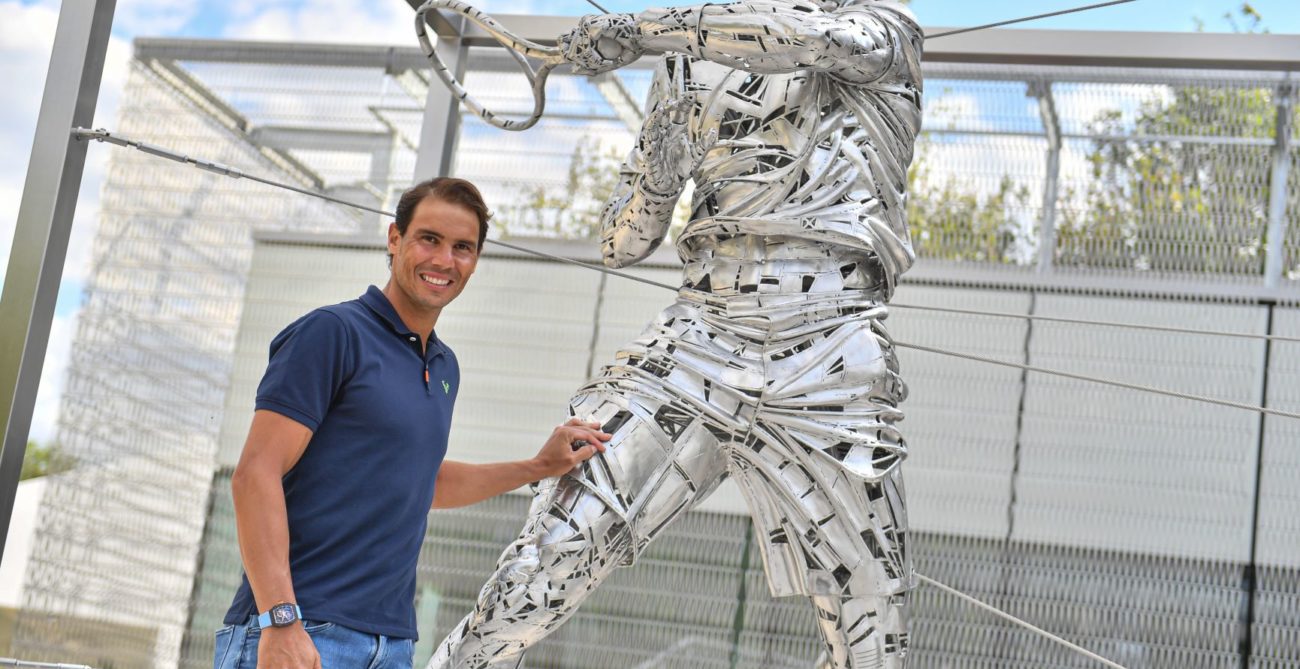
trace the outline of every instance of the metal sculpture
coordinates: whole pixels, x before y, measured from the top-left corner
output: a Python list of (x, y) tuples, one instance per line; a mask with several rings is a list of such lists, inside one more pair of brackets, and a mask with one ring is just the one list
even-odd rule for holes
[[(881, 325), (897, 278), (914, 260), (905, 222), (906, 176), (920, 119), (922, 33), (907, 9), (892, 2), (745, 0), (736, 3), (584, 17), (576, 29), (560, 38), (560, 54), (579, 73), (596, 74), (620, 67), (647, 53), (661, 53), (642, 130), (602, 216), (602, 248), (607, 265), (625, 266), (646, 258), (664, 238), (687, 179), (696, 183), (691, 219), (676, 242), (685, 267), (679, 297), (569, 402), (571, 415), (601, 422), (614, 436), (607, 451), (570, 474), (539, 486), (521, 536), (505, 551), (471, 614), (443, 641), (428, 667), (517, 667), (524, 650), (561, 624), (615, 568), (629, 565), (664, 528), (730, 477), (738, 482), (753, 516), (773, 596), (806, 595), (816, 608), (830, 667), (903, 667), (907, 648), (907, 594), (913, 584), (900, 465), (907, 451), (896, 425), (906, 393), (889, 336)], [(460, 5), (440, 0), (427, 7)]]

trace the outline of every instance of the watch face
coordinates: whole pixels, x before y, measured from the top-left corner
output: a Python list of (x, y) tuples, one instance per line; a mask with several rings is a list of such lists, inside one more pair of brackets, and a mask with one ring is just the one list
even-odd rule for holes
[(292, 604), (283, 604), (275, 606), (271, 610), (271, 624), (275, 626), (282, 626), (287, 625), (297, 620), (296, 612)]

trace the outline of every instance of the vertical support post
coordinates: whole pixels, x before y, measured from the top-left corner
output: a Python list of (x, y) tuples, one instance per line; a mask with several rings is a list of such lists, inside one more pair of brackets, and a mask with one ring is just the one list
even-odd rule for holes
[(1284, 245), (1286, 233), (1286, 210), (1288, 182), (1291, 162), (1289, 153), (1292, 130), (1292, 120), (1296, 95), (1296, 85), (1289, 81), (1279, 86), (1276, 93), (1277, 109), (1270, 187), (1264, 284), (1268, 288), (1276, 288), (1280, 283), (1284, 261)]
[[(446, 176), (451, 174), (456, 145), (460, 129), (460, 118), (459, 101), (440, 80), (432, 77), (428, 89), (413, 180), (418, 182), (437, 176)], [(468, 47), (464, 43), (462, 38), (465, 28), (465, 20), (459, 16), (450, 22), (453, 26), (455, 34), (446, 34), (446, 30), (435, 26), (438, 37), (436, 48), (440, 57), (457, 79), (463, 82), (466, 69)]]
[(3, 446), (0, 452), (0, 557), (3, 551), (31, 422), (85, 162), (87, 143), (73, 137), (72, 128), (92, 126), (116, 0), (64, 0), (61, 8), (10, 258), (0, 298), (0, 416), (4, 421)]
[[(1247, 562), (1243, 567), (1240, 587), (1242, 603), (1238, 643), (1239, 669), (1249, 669), (1252, 665), (1254, 646), (1253, 627), (1255, 620), (1259, 585), (1258, 556), (1258, 537), (1261, 499), (1262, 473), (1264, 466), (1264, 451), (1266, 444), (1268, 415), (1261, 412), (1258, 416), (1258, 434), (1256, 442), (1252, 501)], [(1260, 395), (1257, 403), (1262, 407), (1269, 407), (1269, 388), (1273, 340), (1265, 340), (1262, 349)], [(1265, 335), (1274, 335), (1276, 303), (1270, 302), (1266, 306)]]
[(1050, 82), (1039, 80), (1029, 82), (1028, 94), (1038, 100), (1040, 113), (1048, 146), (1041, 212), (1037, 270), (1041, 273), (1051, 272), (1056, 248), (1056, 209), (1059, 192), (1059, 184), (1061, 141), (1059, 121), (1052, 94)]
[[(1013, 445), (1011, 469), (1008, 480), (1007, 523), (998, 563), (1001, 573), (998, 590), (997, 604), (1004, 606), (1011, 600), (1012, 592), (1010, 587), (1013, 576), (1011, 569), (1015, 555), (1015, 528), (1021, 470), (1025, 410), (1028, 393), (1028, 370), (1022, 368), (1019, 381), (1019, 397), (1016, 412), (1015, 440)], [(1022, 349), (1023, 364), (1028, 366), (1033, 364), (1032, 356), (1034, 328), (1034, 320), (1030, 318), (1025, 321), (1025, 332)], [(995, 658), (1000, 662), (1008, 662), (1016, 650), (1011, 644), (1003, 644), (995, 653)], [(1031, 317), (1037, 315), (1037, 290), (1029, 290), (1026, 314)]]

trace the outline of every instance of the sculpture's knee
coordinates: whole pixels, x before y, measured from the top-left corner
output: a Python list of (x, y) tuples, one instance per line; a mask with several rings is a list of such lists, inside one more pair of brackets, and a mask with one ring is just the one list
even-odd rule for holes
[(551, 589), (551, 573), (542, 567), (538, 546), (532, 542), (515, 546), (514, 556), (503, 563), (497, 573), (495, 585), (500, 603), (507, 611), (516, 612), (532, 610), (538, 602), (546, 602)]

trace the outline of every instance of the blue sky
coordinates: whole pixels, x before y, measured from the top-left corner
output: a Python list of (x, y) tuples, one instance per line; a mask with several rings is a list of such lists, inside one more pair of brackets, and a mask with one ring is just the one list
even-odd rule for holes
[[(399, 0), (119, 0), (95, 125), (112, 129), (130, 54), (130, 40), (138, 36), (159, 36), (285, 40), (415, 45), (410, 8)], [(59, 7), (59, 0), (0, 0), (0, 78), (11, 92), (0, 107), (0, 275), (7, 263)], [(90, 152), (38, 401), (32, 436), (42, 440), (52, 438), (63, 377), (81, 300), (81, 289), (97, 224), (98, 194), (109, 150), (97, 145)], [(1024, 28), (1051, 29), (1232, 32), (1236, 29), (1223, 15), (1240, 16), (1241, 0), (1137, 0), (1131, 3), (1022, 24)], [(968, 0), (913, 0), (912, 7), (925, 27), (964, 27), (1089, 4), (1097, 0), (1004, 0), (997, 2), (972, 2)], [(583, 0), (481, 0), (475, 5), (491, 14), (538, 13), (575, 16), (596, 11)], [(1258, 0), (1250, 4), (1262, 15), (1262, 26), (1274, 33), (1300, 33), (1300, 12), (1294, 9), (1294, 0)], [(612, 11), (635, 11), (648, 5), (630, 0), (596, 0)], [(1239, 27), (1249, 23), (1238, 18)]]

